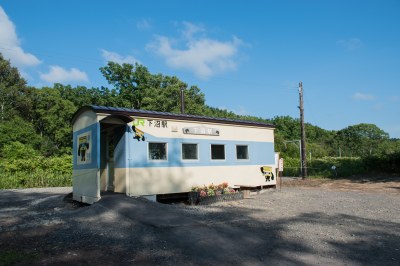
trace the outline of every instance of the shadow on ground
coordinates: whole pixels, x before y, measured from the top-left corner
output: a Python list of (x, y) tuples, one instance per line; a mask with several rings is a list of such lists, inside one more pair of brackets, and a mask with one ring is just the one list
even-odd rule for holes
[[(108, 265), (113, 264), (126, 265), (289, 265), (344, 264), (377, 265), (398, 265), (400, 261), (400, 224), (379, 219), (369, 219), (345, 214), (329, 215), (321, 210), (316, 210), (291, 217), (269, 217), (267, 212), (264, 216), (259, 214), (263, 209), (235, 206), (195, 207), (191, 208), (174, 205), (164, 205), (137, 198), (129, 198), (120, 194), (105, 194), (101, 201), (90, 206), (78, 208), (63, 200), (66, 195), (42, 194), (21, 194), (17, 192), (0, 193), (0, 258), (7, 258), (10, 264), (26, 265), (41, 264)], [(340, 232), (333, 237), (328, 234), (336, 230)]]

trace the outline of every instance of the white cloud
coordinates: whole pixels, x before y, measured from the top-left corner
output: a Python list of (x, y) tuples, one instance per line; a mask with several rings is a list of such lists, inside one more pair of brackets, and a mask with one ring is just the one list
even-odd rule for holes
[(134, 57), (129, 55), (125, 57), (124, 57), (119, 54), (115, 52), (111, 52), (104, 49), (101, 49), (102, 56), (107, 62), (110, 61), (120, 64), (126, 63), (131, 64), (140, 63), (140, 61), (135, 58)]
[(365, 101), (374, 100), (375, 98), (375, 96), (370, 94), (366, 94), (358, 92), (356, 93), (351, 97), (356, 100), (361, 100)]
[(33, 77), (27, 72), (23, 69), (18, 69), (19, 72), (22, 77), (27, 80), (33, 80)]
[(191, 40), (194, 34), (201, 32), (205, 32), (206, 31), (204, 27), (202, 25), (198, 25), (188, 22), (184, 21), (186, 22), (181, 23), (184, 25), (184, 29), (181, 32), (184, 37), (189, 40)]
[(36, 66), (42, 62), (35, 56), (33, 54), (27, 53), (21, 48), (20, 42), (18, 38), (16, 33), (15, 26), (11, 20), (10, 20), (2, 7), (0, 7), (0, 42), (1, 52), (5, 58), (10, 60), (12, 64), (18, 67), (31, 66)]
[(337, 41), (337, 45), (338, 44), (346, 49), (350, 51), (360, 49), (362, 45), (362, 41), (360, 39), (356, 38), (350, 38), (352, 39), (345, 40), (341, 40)]
[(247, 110), (242, 106), (238, 106), (237, 108), (233, 109), (228, 108), (224, 106), (220, 106), (219, 108), (218, 106), (218, 109), (223, 110), (225, 110), (229, 112), (232, 112), (237, 115), (242, 115), (244, 116), (249, 114)]
[(40, 78), (44, 81), (51, 83), (56, 83), (75, 82), (89, 82), (89, 80), (87, 74), (75, 68), (71, 68), (69, 71), (59, 66), (50, 66), (50, 71), (47, 73), (42, 73), (40, 74)]
[[(194, 72), (196, 76), (205, 79), (221, 72), (235, 70), (237, 66), (236, 57), (238, 53), (238, 48), (244, 43), (239, 39), (233, 36), (231, 41), (227, 41), (225, 42), (207, 38), (203, 36), (196, 38), (195, 35), (200, 32), (205, 32), (204, 27), (187, 22), (183, 22), (184, 28), (182, 32), (182, 40), (176, 40), (163, 36), (156, 36), (154, 42), (150, 43), (147, 48), (164, 58), (167, 65), (177, 69), (186, 69)], [(181, 49), (173, 47), (177, 44), (183, 44), (184, 48)]]
[(136, 23), (136, 25), (137, 29), (142, 30), (142, 31), (147, 30), (151, 28), (151, 24), (150, 20), (146, 19), (142, 18), (144, 19), (142, 19)]
[(232, 109), (232, 112), (238, 115), (244, 115), (242, 116), (249, 115), (249, 113), (244, 106), (238, 106), (238, 108), (236, 109)]
[(396, 102), (394, 103), (399, 102), (400, 102), (400, 96), (394, 95), (395, 96), (390, 96), (389, 99), (391, 102)]

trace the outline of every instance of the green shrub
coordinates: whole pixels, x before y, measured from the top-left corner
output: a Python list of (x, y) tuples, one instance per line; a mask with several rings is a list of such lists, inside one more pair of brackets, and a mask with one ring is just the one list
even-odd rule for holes
[[(348, 177), (360, 175), (377, 174), (400, 174), (400, 152), (386, 156), (373, 156), (361, 158), (359, 157), (328, 157), (313, 159), (311, 161), (307, 161), (308, 176), (313, 177), (325, 177), (329, 178), (342, 177)], [(283, 176), (300, 176), (301, 172), (299, 158), (284, 158), (284, 169)], [(332, 170), (332, 166), (335, 166), (336, 170)]]
[(39, 169), (44, 171), (66, 173), (72, 173), (72, 155), (64, 155), (57, 157), (47, 157), (36, 155), (37, 156), (32, 156), (28, 158), (8, 158), (3, 160), (0, 164), (0, 169), (4, 172), (16, 172), (23, 171), (29, 172), (34, 171)]
[(25, 171), (7, 172), (0, 171), (0, 189), (28, 188), (39, 187), (59, 187), (72, 186), (72, 178), (71, 173), (54, 172), (48, 171), (44, 171), (40, 169), (29, 172)]
[(283, 176), (290, 176), (292, 177), (299, 176), (301, 175), (300, 160), (299, 158), (284, 158), (284, 167)]
[(365, 165), (370, 173), (383, 173), (396, 174), (400, 174), (400, 152), (395, 153), (384, 156), (369, 156), (365, 158), (364, 157)]
[(4, 146), (1, 150), (1, 156), (6, 159), (14, 159), (23, 158), (25, 159), (33, 157), (38, 155), (38, 152), (35, 150), (30, 146), (26, 144), (24, 144), (18, 141), (16, 141), (9, 143), (4, 145)]
[[(308, 164), (309, 170), (309, 175), (317, 175), (331, 178), (336, 177), (347, 177), (359, 174), (364, 174), (365, 170), (364, 163), (362, 159), (357, 157), (349, 158), (351, 157), (323, 157), (325, 158), (315, 159)], [(332, 169), (332, 166), (335, 166), (335, 170)]]
[(4, 159), (0, 162), (0, 189), (22, 188), (39, 187), (47, 187), (68, 186), (72, 185), (72, 155), (64, 155), (57, 157), (45, 157), (38, 155), (27, 158), (22, 157), (18, 158), (15, 157)]

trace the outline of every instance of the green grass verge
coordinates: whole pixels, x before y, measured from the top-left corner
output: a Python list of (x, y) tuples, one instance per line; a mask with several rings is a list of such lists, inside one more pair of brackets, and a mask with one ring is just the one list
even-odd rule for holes
[(54, 172), (39, 169), (30, 172), (24, 171), (20, 171), (10, 172), (0, 171), (0, 189), (30, 188), (41, 187), (65, 187), (72, 186), (72, 173)]

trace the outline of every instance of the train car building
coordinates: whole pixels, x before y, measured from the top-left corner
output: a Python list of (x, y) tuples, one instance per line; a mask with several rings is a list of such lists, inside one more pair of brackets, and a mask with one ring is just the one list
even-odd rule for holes
[(149, 196), (161, 194), (188, 192), (192, 187), (226, 182), (231, 186), (239, 186), (251, 187), (276, 185), (276, 179), (266, 174), (265, 169), (275, 169), (274, 137), (274, 127), (269, 124), (257, 122), (161, 112), (97, 106), (86, 106), (79, 109), (72, 118), (73, 128), (73, 199), (90, 204), (100, 199), (102, 191), (124, 192), (129, 196)]

